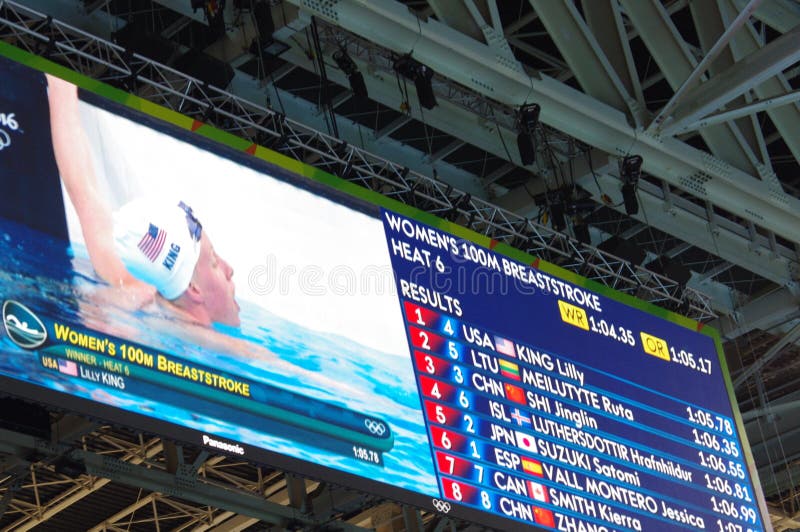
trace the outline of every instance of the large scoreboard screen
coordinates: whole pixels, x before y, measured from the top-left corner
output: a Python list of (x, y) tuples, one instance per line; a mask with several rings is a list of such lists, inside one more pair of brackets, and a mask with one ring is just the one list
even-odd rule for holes
[(706, 530), (737, 532), (765, 530), (763, 503), (716, 332), (396, 202), (0, 43), (0, 295), (3, 323), (0, 333), (0, 391), (217, 451), (380, 494), (399, 501), (497, 528), (575, 531)]

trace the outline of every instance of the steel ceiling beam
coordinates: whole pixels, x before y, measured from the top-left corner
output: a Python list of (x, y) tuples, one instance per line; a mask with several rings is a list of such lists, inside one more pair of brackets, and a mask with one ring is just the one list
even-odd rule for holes
[(723, 339), (732, 339), (743, 335), (757, 329), (768, 330), (785, 322), (786, 318), (797, 314), (800, 310), (800, 296), (796, 284), (791, 287), (780, 287), (758, 297), (754, 298), (727, 316), (721, 317), (710, 324), (720, 332)]
[[(761, 467), (757, 470), (763, 492), (766, 497), (779, 497), (781, 493), (793, 488), (796, 486), (796, 479), (800, 473), (795, 461), (800, 460), (800, 453), (783, 454), (779, 460), (768, 463)], [(782, 529), (787, 532), (795, 532), (795, 529)], [(784, 495), (784, 497), (794, 498), (797, 495)]]
[[(454, 103), (443, 97), (438, 98), (438, 105), (432, 109), (422, 109), (419, 105), (413, 83), (404, 83), (409, 93), (409, 102), (405, 100), (398, 88), (397, 73), (383, 68), (377, 70), (376, 65), (364, 61), (360, 55), (351, 52), (351, 57), (362, 73), (370, 99), (397, 111), (407, 108), (408, 117), (433, 127), (500, 158), (510, 159), (518, 166), (522, 166), (516, 146), (516, 131), (508, 125), (513, 122), (507, 117), (494, 117), (477, 114), (465, 104)], [(451, 172), (443, 172), (439, 167), (405, 159), (406, 165), (432, 176), (434, 168), (441, 177), (446, 179), (448, 173), (461, 176), (452, 184), (480, 197), (487, 197), (487, 193), (478, 177), (451, 166)], [(315, 66), (305, 53), (293, 44), (291, 49), (283, 54), (282, 58), (310, 72), (315, 72)], [(349, 82), (345, 74), (337, 68), (327, 68), (327, 77), (342, 87), (349, 87)], [(324, 51), (328, 63), (335, 64), (329, 55), (336, 49), (330, 42)], [(320, 35), (324, 47), (328, 38), (335, 39), (324, 30)], [(406, 148), (395, 148), (382, 155), (393, 158), (392, 152), (402, 152)], [(533, 169), (546, 175), (546, 171), (534, 164)], [(405, 125), (406, 119), (400, 119), (395, 125)], [(379, 139), (385, 131), (381, 131), (375, 135)], [(362, 131), (358, 134), (363, 136), (364, 126), (359, 126)], [(365, 145), (364, 149), (373, 149)]]
[[(358, 123), (339, 115), (337, 121), (342, 140), (370, 151), (380, 153), (385, 157), (391, 159), (416, 171), (431, 175), (435, 166), (438, 175), (447, 182), (478, 197), (486, 197), (486, 192), (481, 181), (474, 175), (444, 161), (426, 161), (426, 154), (409, 145), (386, 138), (379, 142), (380, 136), (371, 134), (370, 130)], [(282, 102), (282, 112), (320, 131), (328, 130), (325, 119), (315, 104), (270, 84), (268, 88), (272, 93), (274, 106)], [(225, 62), (236, 57), (244, 44), (245, 35), (253, 35), (252, 25), (240, 30), (229, 32), (225, 38), (210, 46), (205, 52)], [(236, 69), (228, 90), (249, 101), (255, 102), (264, 101), (265, 87), (263, 83)], [(388, 84), (373, 76), (365, 75), (370, 96), (379, 101), (382, 94), (399, 108), (397, 89), (393, 79)], [(303, 51), (293, 48), (282, 56), (291, 61), (292, 68), (299, 65), (312, 72), (315, 66)], [(104, 14), (107, 20), (97, 27), (104, 29), (95, 35), (110, 40), (110, 29), (124, 22)], [(344, 87), (350, 86), (347, 78), (339, 69), (331, 68), (328, 73), (328, 78)], [(84, 19), (79, 13), (74, 13), (65, 22), (79, 27)], [(177, 5), (173, 2), (165, 1), (159, 3), (180, 13), (187, 10), (182, 4)], [(47, 0), (31, 0), (31, 3), (40, 4), (43, 9), (60, 4)], [(277, 74), (279, 78), (288, 73), (291, 68), (286, 68)], [(474, 129), (474, 125), (456, 124), (456, 127)], [(70, 10), (60, 9), (66, 14)], [(367, 69), (362, 64), (362, 71)]]
[[(769, 0), (758, 8), (755, 13), (755, 17), (782, 33), (785, 33), (800, 23), (800, 4), (792, 0)], [(749, 0), (733, 0), (737, 9), (741, 10)]]
[[(678, 90), (691, 75), (698, 63), (672, 21), (669, 14), (658, 0), (620, 0), (626, 14), (637, 29), (642, 40), (673, 90)], [(704, 129), (700, 134), (713, 154), (738, 169), (751, 175), (756, 175), (755, 167), (739, 148), (739, 141), (733, 131), (735, 125), (727, 124)]]
[(487, 186), (492, 184), (506, 176), (512, 172), (519, 169), (516, 166), (510, 163), (506, 162), (501, 166), (496, 169), (489, 174), (485, 176), (485, 181)]
[(462, 147), (466, 145), (466, 143), (456, 138), (443, 146), (438, 150), (430, 154), (423, 157), (429, 164), (434, 164), (447, 157)]
[(437, 18), (450, 27), (478, 41), (483, 40), (483, 34), (478, 22), (470, 14), (465, 4), (465, 0), (428, 0), (428, 4)]
[(756, 113), (761, 111), (770, 110), (800, 101), (800, 90), (795, 90), (782, 95), (734, 107), (724, 111), (718, 112), (684, 125), (675, 133), (680, 133), (697, 129), (729, 121)]
[(333, 527), (337, 530), (348, 532), (365, 532), (366, 529), (341, 522), (334, 524), (317, 518), (312, 514), (306, 514), (296, 509), (269, 501), (260, 496), (240, 490), (227, 489), (203, 482), (190, 483), (176, 478), (176, 476), (156, 469), (131, 465), (119, 465), (119, 460), (83, 451), (77, 451), (74, 453), (84, 461), (89, 472), (99, 476), (151, 491), (166, 493), (202, 504), (222, 508), (269, 523), (283, 526), (289, 523), (299, 523), (312, 528)]
[(464, 3), (469, 13), (480, 29), (483, 39), (487, 45), (494, 49), (499, 57), (507, 63), (512, 68), (514, 68), (521, 72), (525, 72), (523, 66), (516, 58), (504, 34), (495, 0), (485, 0), (491, 23), (487, 22), (483, 12), (473, 0), (463, 0)]
[(632, 54), (626, 28), (623, 22), (619, 5), (616, 0), (582, 0), (581, 4), (587, 24), (614, 71), (622, 82), (627, 94), (635, 98), (637, 104), (635, 112), (643, 116), (646, 112), (643, 92)]
[(788, 515), (781, 509), (770, 506), (769, 509), (768, 507), (771, 520), (771, 524), (776, 532), (789, 532), (800, 529), (800, 515), (796, 512), (792, 515)]
[(110, 526), (116, 524), (119, 520), (132, 514), (138, 510), (158, 500), (162, 495), (158, 493), (151, 493), (133, 502), (133, 503), (105, 519), (100, 523), (92, 527), (87, 529), (87, 532), (104, 532), (108, 530)]
[(701, 79), (717, 56), (726, 48), (728, 43), (733, 36), (749, 19), (753, 12), (763, 0), (751, 0), (727, 27), (714, 44), (705, 54), (701, 61), (696, 65), (691, 73), (681, 84), (653, 121), (650, 127), (659, 127), (665, 119), (671, 115), (673, 110), (680, 109), (680, 105), (686, 100), (690, 100), (689, 89), (697, 87)]
[[(751, 236), (745, 227), (729, 219), (716, 217), (716, 226), (711, 226), (706, 210), (685, 198), (670, 193), (668, 188), (658, 187), (646, 181), (640, 181), (638, 195), (641, 211), (632, 217), (642, 222), (641, 227), (651, 226), (693, 245), (725, 260), (754, 272), (780, 285), (792, 284), (800, 269), (797, 255), (792, 249), (780, 248), (777, 254), (772, 250), (769, 240), (761, 235)], [(615, 210), (624, 213), (621, 185), (616, 162), (612, 162), (609, 157), (595, 150), (591, 152), (591, 169), (587, 157), (576, 159), (573, 165), (575, 183), (587, 191), (597, 203), (606, 204), (603, 195), (608, 195)], [(495, 202), (499, 205), (531, 217), (538, 210), (533, 197), (547, 190), (540, 180), (539, 185), (530, 183), (516, 188)], [(698, 273), (694, 285), (700, 290), (714, 295), (716, 311), (726, 313), (732, 311), (734, 299), (731, 294), (724, 294), (719, 283), (713, 283)]]
[[(650, 183), (640, 181), (637, 196), (640, 207), (640, 212), (632, 217), (645, 224), (654, 226), (671, 235), (710, 252), (727, 261), (735, 263), (780, 285), (791, 283), (798, 268), (797, 260), (789, 250), (784, 250), (785, 254), (773, 257), (766, 240), (762, 237), (755, 242), (737, 225), (726, 219), (719, 219), (717, 227), (711, 227), (705, 209), (681, 197), (665, 198), (661, 189)], [(602, 202), (602, 194), (609, 195), (616, 211), (624, 212), (620, 181), (599, 168), (595, 171), (599, 188), (591, 174), (578, 177), (575, 182), (591, 194), (596, 201)]]
[[(112, 481), (108, 478), (92, 478), (85, 475), (82, 480), (44, 504), (38, 511), (31, 513), (9, 525), (10, 530), (24, 532), (32, 529), (70, 507), (71, 505), (96, 492)], [(126, 467), (134, 467), (145, 462), (160, 453), (163, 448), (159, 439), (152, 439), (141, 452), (135, 451), (124, 454), (122, 459), (108, 458), (115, 460)], [(38, 444), (35, 438), (0, 429), (0, 442), (12, 442), (21, 448), (36, 449)], [(48, 451), (63, 454), (70, 451), (70, 447), (63, 445), (47, 447)]]
[(394, 132), (408, 124), (414, 119), (407, 115), (400, 115), (381, 128), (373, 132), (373, 136), (376, 140), (380, 140), (391, 135)]
[[(370, 152), (379, 153), (384, 157), (417, 172), (432, 175), (434, 167), (441, 179), (478, 197), (486, 197), (486, 192), (482, 183), (476, 176), (440, 159), (429, 159), (425, 153), (407, 144), (374, 133), (368, 128), (339, 114), (336, 119), (341, 140)], [(326, 131), (327, 127), (324, 115), (320, 113), (317, 104), (272, 85), (269, 88), (273, 96), (273, 103), (281, 102), (281, 110), (294, 119), (321, 131)], [(256, 101), (263, 97), (264, 89), (259, 82), (237, 71), (229, 89), (249, 101)]]
[(665, 132), (677, 128), (686, 123), (702, 117), (722, 107), (736, 97), (756, 87), (768, 79), (773, 77), (800, 60), (800, 25), (760, 49), (751, 53), (737, 61), (734, 65), (705, 82), (687, 91), (683, 103), (676, 105), (671, 115), (672, 120), (665, 123)]
[(640, 115), (636, 110), (635, 101), (629, 93), (614, 69), (611, 65), (597, 40), (591, 32), (573, 2), (555, 2), (548, 0), (529, 0), (531, 5), (536, 12), (584, 91), (591, 96), (620, 111), (627, 113), (633, 123), (639, 124)]
[[(143, 463), (160, 453), (163, 448), (159, 440), (155, 439), (143, 450), (133, 446), (122, 460), (109, 453), (101, 454), (80, 448), (56, 444), (27, 435), (0, 428), (0, 445), (27, 456), (32, 455), (49, 457), (68, 456), (73, 460), (84, 464), (91, 481), (86, 483), (89, 487), (79, 485), (74, 488), (80, 492), (66, 497), (57, 496), (44, 511), (39, 510), (9, 526), (14, 530), (29, 530), (74, 503), (76, 495), (83, 495), (84, 491), (93, 492), (112, 481), (116, 481), (157, 493), (164, 493), (210, 506), (224, 508), (269, 523), (279, 524), (297, 523), (314, 528), (327, 527), (347, 532), (363, 532), (367, 529), (340, 522), (334, 524), (310, 514), (266, 499), (262, 496), (245, 490), (222, 487), (196, 475), (197, 471), (180, 468), (177, 474), (171, 474)], [(102, 529), (113, 520), (119, 519), (144, 506), (134, 504), (95, 527)], [(146, 502), (152, 503), (158, 499), (166, 504), (185, 511), (188, 507), (184, 504), (155, 496)], [(212, 457), (212, 462), (222, 461), (224, 457)], [(192, 482), (187, 476), (192, 475)]]
[[(224, 521), (209, 529), (213, 532), (241, 532), (258, 523), (258, 519), (252, 517), (241, 515), (232, 515), (229, 519)], [(201, 531), (195, 528), (192, 532), (199, 532)]]
[(520, 17), (512, 22), (504, 28), (504, 32), (507, 38), (518, 32), (525, 26), (536, 20), (538, 16), (535, 12), (531, 11), (524, 14)]
[[(702, 50), (709, 50), (715, 46), (726, 32), (726, 22), (717, 3), (713, 2), (700, 3), (692, 2), (689, 7), (698, 36)], [(733, 131), (735, 135), (738, 130), (744, 138), (741, 144), (749, 147), (748, 156), (756, 167), (765, 166), (771, 170), (769, 158), (760, 125), (753, 117), (735, 121), (738, 129)], [(713, 62), (708, 65), (708, 74), (713, 76), (734, 64), (735, 60), (729, 45), (722, 49)], [(745, 104), (750, 100), (749, 94), (737, 99), (730, 103), (738, 105)]]
[[(762, 417), (773, 415), (793, 419), (797, 419), (797, 411), (800, 411), (800, 400), (791, 400), (793, 401), (782, 402), (775, 404), (771, 404), (758, 408), (747, 411), (742, 413), (742, 418), (745, 423), (750, 422)], [(771, 358), (777, 355), (771, 349), (765, 354), (770, 354)], [(783, 432), (776, 440), (777, 441), (789, 435)], [(795, 338), (799, 337), (798, 333), (795, 333)], [(782, 347), (787, 346), (784, 343)]]
[[(391, 133), (415, 119), (422, 119), (421, 112), (418, 107), (381, 130), (374, 132), (367, 127), (341, 115), (336, 118), (342, 139), (361, 148), (381, 155), (413, 170), (431, 176), (435, 172), (445, 181), (478, 197), (485, 198), (487, 194), (482, 182), (478, 177), (442, 160), (431, 158), (431, 155), (391, 137)], [(281, 100), (288, 114), (316, 129), (323, 131), (327, 129), (323, 116), (318, 113), (315, 104), (272, 85), (270, 89), (279, 95), (273, 101)], [(442, 101), (437, 110), (425, 111), (425, 117), (429, 125), (438, 128), (468, 128), (475, 132), (479, 126), (475, 118)], [(387, 83), (369, 75), (364, 76), (370, 98), (390, 106), (400, 107), (401, 99), (395, 83)], [(237, 72), (230, 89), (249, 101), (257, 101), (264, 91), (258, 82)], [(283, 56), (302, 67), (307, 67), (305, 55), (292, 49)], [(338, 83), (347, 84), (346, 77), (337, 69), (328, 69), (328, 78)], [(454, 118), (447, 122), (448, 114)]]
[[(637, 196), (639, 203), (639, 213), (632, 217), (653, 227), (670, 226), (669, 234), (702, 249), (709, 248), (714, 250), (716, 255), (725, 260), (732, 261), (752, 269), (758, 269), (762, 275), (776, 282), (785, 281), (789, 278), (789, 269), (792, 263), (786, 258), (775, 260), (764, 260), (768, 253), (753, 246), (750, 239), (722, 225), (718, 227), (716, 233), (710, 229), (703, 209), (682, 198), (673, 198), (673, 206), (666, 201), (658, 188), (641, 182)], [(702, 292), (712, 295), (712, 303), (714, 310), (722, 314), (728, 314), (734, 312), (737, 299), (731, 289), (712, 280), (703, 278), (701, 274), (694, 274), (689, 285)], [(617, 212), (624, 212), (618, 179), (607, 174), (598, 174), (597, 179), (603, 192), (609, 195)], [(597, 187), (592, 176), (585, 176), (575, 181), (590, 193), (595, 200), (602, 201)]]
[[(796, 161), (800, 164), (800, 106), (793, 104), (779, 109), (767, 109), (766, 112), (780, 134), (782, 139), (789, 148)], [(755, 52), (760, 48), (761, 44), (756, 31), (752, 24), (749, 24), (745, 31), (739, 32), (731, 42), (731, 49), (735, 59), (739, 59)], [(759, 100), (764, 101), (787, 94), (792, 91), (792, 87), (783, 74), (779, 74), (752, 88)], [(720, 0), (719, 2), (723, 16), (731, 17), (734, 7), (731, 0)], [(799, 15), (793, 19), (800, 25), (800, 5), (794, 4), (795, 11)], [(772, 0), (765, 5), (770, 6), (778, 5)], [(757, 9), (756, 16), (761, 11)], [(787, 14), (787, 19), (793, 18)]]
[[(513, 36), (508, 38), (508, 42), (525, 53), (550, 65), (551, 70), (559, 72), (558, 79), (564, 79), (571, 78), (573, 74), (565, 63), (559, 58), (554, 56), (531, 45), (524, 41), (519, 37)], [(543, 71), (546, 69), (540, 69)]]
[[(760, 373), (764, 367), (768, 365), (786, 346), (794, 343), (800, 339), (800, 323), (798, 323), (788, 332), (755, 361), (741, 372), (733, 381), (733, 386), (735, 390), (740, 388), (749, 378)], [(755, 415), (756, 410), (747, 413)]]
[[(415, 57), (440, 73), (479, 93), (489, 95), (509, 105), (517, 106), (526, 101), (536, 101), (542, 108), (540, 119), (547, 124), (609, 153), (624, 154), (633, 149), (644, 157), (645, 170), (705, 200), (711, 200), (729, 212), (752, 221), (789, 239), (797, 239), (797, 228), (800, 224), (800, 200), (772, 190), (760, 180), (678, 140), (644, 135), (628, 125), (623, 114), (592, 98), (546, 76), (527, 78), (497, 62), (491, 50), (433, 20), (419, 21), (398, 3), (376, 3), (348, 2), (336, 4), (336, 22), (332, 22), (399, 53), (414, 50)], [(305, 4), (299, 0), (288, 0), (297, 5)], [(319, 16), (326, 17), (325, 13), (315, 12)]]
[[(527, 252), (561, 264), (565, 268), (580, 268), (584, 276), (602, 283), (610, 283), (619, 289), (637, 292), (638, 296), (655, 304), (680, 305), (686, 314), (702, 321), (714, 316), (707, 297), (693, 289), (686, 289), (675, 281), (634, 266), (593, 248), (584, 246), (566, 236), (472, 196), (467, 202), (463, 193), (438, 180), (431, 179), (386, 160), (301, 125), (261, 106), (214, 87), (207, 87), (187, 76), (137, 55), (125, 58), (120, 47), (54, 20), (51, 26), (60, 34), (50, 58), (68, 65), (86, 75), (102, 73), (101, 79), (109, 81), (131, 79), (133, 69), (139, 73), (136, 80), (150, 100), (202, 120), (215, 120), (223, 130), (251, 141), (280, 139), (283, 144), (280, 148), (285, 155), (302, 158), (313, 152), (320, 155), (319, 168), (335, 170), (345, 164), (353, 171), (347, 181), (415, 205), (419, 202), (427, 212), (449, 217), (462, 217), (468, 227), (497, 241), (509, 243)], [(24, 49), (35, 50), (38, 44), (49, 39), (32, 28), (41, 26), (44, 15), (6, 0), (3, 4), (10, 19), (0, 18), (0, 37), (12, 40)]]

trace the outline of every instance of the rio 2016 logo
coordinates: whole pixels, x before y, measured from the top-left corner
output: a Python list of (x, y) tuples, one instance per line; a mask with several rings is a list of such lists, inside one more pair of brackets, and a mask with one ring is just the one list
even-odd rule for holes
[(6, 128), (11, 131), (15, 131), (18, 129), (19, 125), (15, 118), (14, 113), (4, 114), (6, 113), (0, 113), (0, 152), (11, 145), (11, 138), (9, 132), (2, 128)]
[(3, 305), (2, 310), (3, 323), (8, 336), (15, 344), (24, 349), (35, 349), (44, 344), (47, 339), (47, 332), (45, 327), (41, 320), (29, 309), (20, 303), (12, 300), (6, 300)]

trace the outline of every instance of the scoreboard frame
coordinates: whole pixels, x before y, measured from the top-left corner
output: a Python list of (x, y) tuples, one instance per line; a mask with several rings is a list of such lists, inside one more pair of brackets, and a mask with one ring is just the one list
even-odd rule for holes
[[(459, 225), (357, 185), (324, 171), (226, 132), (83, 75), (6, 43), (0, 41), (0, 56), (42, 72), (58, 76), (97, 96), (125, 107), (149, 121), (155, 120), (171, 130), (183, 132), (181, 138), (192, 138), (191, 143), (205, 149), (222, 151), (223, 155), (239, 164), (270, 170), (276, 178), (329, 197), (334, 197), (343, 203), (367, 204), (373, 209), (384, 208), (521, 263), (530, 265), (542, 272), (651, 315), (711, 338), (715, 347), (742, 449), (743, 457), (752, 481), (762, 524), (769, 526), (768, 513), (725, 359), (719, 334), (716, 330), (691, 319), (601, 284)], [(518, 522), (461, 505), (450, 505), (447, 501), (392, 486), (360, 476), (237, 441), (242, 450), (228, 453), (255, 463), (265, 464), (306, 476), (380, 495), (390, 499), (492, 527), (502, 528)], [(90, 418), (125, 426), (199, 447), (200, 431), (162, 420), (31, 384), (0, 375), (0, 387), (5, 395), (19, 397), (54, 408), (78, 412)], [(413, 346), (409, 356), (415, 356)]]

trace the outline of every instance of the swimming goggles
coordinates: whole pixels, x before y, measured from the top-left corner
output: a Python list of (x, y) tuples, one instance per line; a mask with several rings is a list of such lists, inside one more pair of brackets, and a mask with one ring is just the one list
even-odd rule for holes
[(199, 221), (195, 216), (191, 207), (187, 205), (182, 201), (180, 201), (178, 206), (186, 213), (186, 218), (190, 235), (196, 242), (200, 241), (202, 233), (202, 225)]

